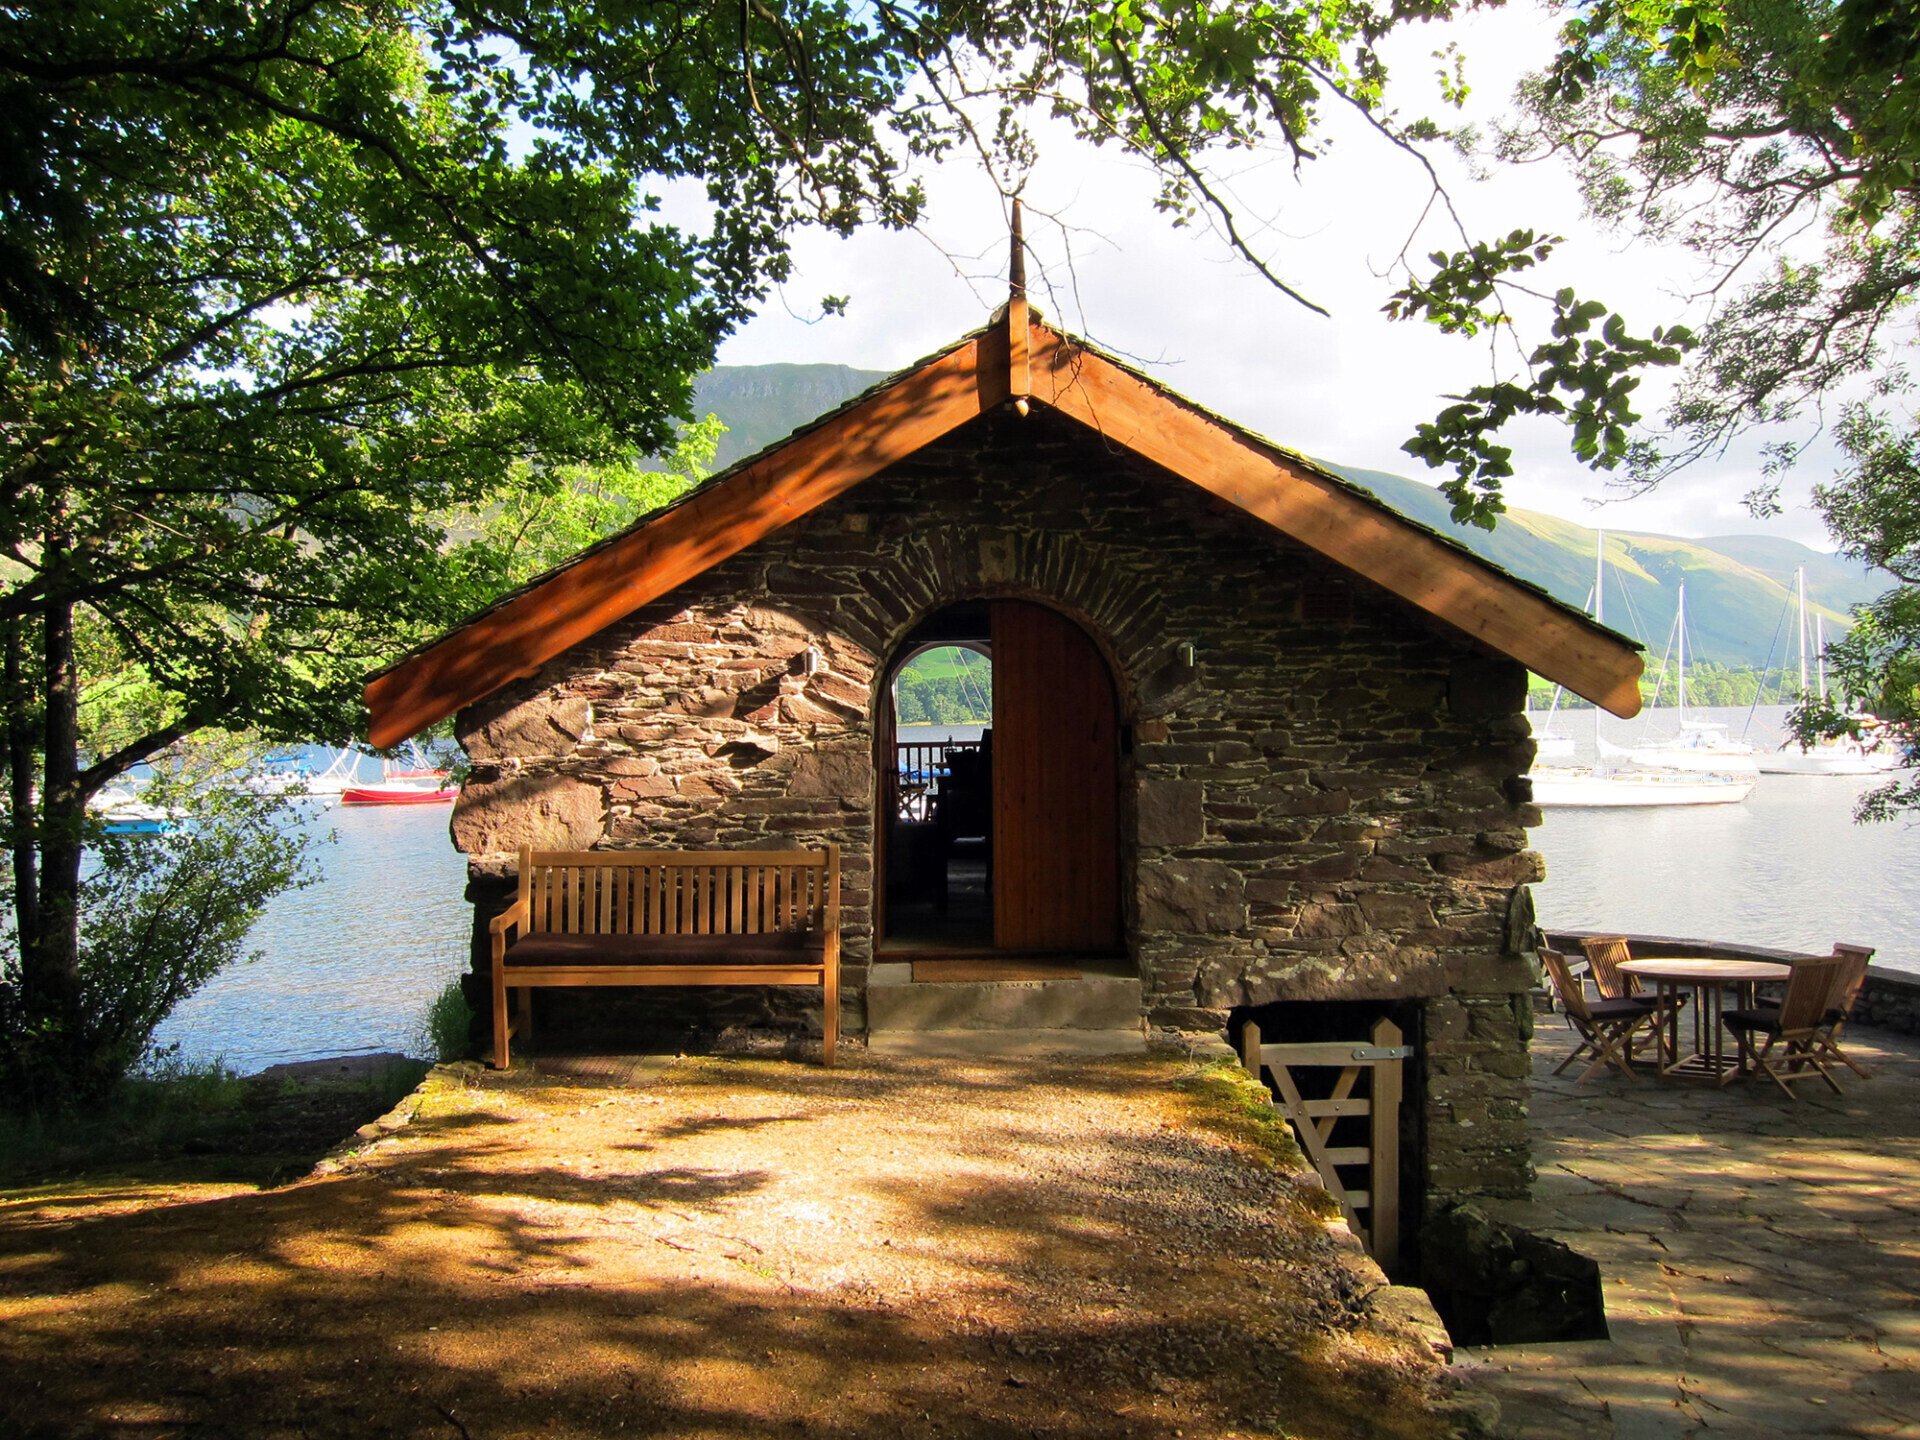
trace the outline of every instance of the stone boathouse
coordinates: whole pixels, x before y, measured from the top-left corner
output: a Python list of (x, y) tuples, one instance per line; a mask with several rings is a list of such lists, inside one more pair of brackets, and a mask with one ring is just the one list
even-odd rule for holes
[[(473, 767), (451, 825), (469, 862), (481, 967), (487, 922), (509, 899), (516, 847), (698, 849), (842, 846), (843, 1026), (856, 1036), (928, 988), (905, 960), (970, 957), (1063, 966), (1152, 1027), (1221, 1032), (1235, 1011), (1258, 1008), (1265, 1033), (1336, 1039), (1390, 1014), (1415, 1048), (1408, 1084), (1414, 1183), (1424, 1203), (1524, 1189), (1530, 913), (1526, 887), (1543, 872), (1529, 846), (1531, 741), (1522, 703), (1529, 668), (1626, 717), (1639, 708), (1636, 647), (1309, 462), (1214, 416), (1083, 342), (1040, 324), (1019, 292), (993, 322), (589, 550), (376, 677), (368, 687), (373, 743), (389, 746), (452, 714)], [(893, 679), (907, 658), (946, 645), (991, 662), (993, 726), (974, 743), (914, 753), (896, 737)], [(621, 991), (640, 1011), (759, 1026), (818, 1026), (802, 990)]]

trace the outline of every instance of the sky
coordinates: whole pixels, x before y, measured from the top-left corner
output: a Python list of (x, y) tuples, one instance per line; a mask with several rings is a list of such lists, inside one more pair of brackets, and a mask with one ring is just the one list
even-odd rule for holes
[[(1429, 192), (1420, 168), (1357, 122), (1331, 113), (1329, 150), (1299, 178), (1279, 155), (1243, 156), (1229, 182), (1255, 246), (1284, 278), (1331, 313), (1317, 316), (1272, 287), (1204, 226), (1178, 230), (1152, 206), (1158, 184), (1142, 165), (1076, 143), (1063, 131), (1041, 132), (1041, 161), (1025, 183), (1030, 293), (1048, 319), (1123, 355), (1190, 398), (1286, 446), (1330, 462), (1440, 480), (1399, 446), (1456, 391), (1490, 378), (1487, 343), (1443, 336), (1426, 324), (1389, 322), (1379, 311), (1396, 284), (1388, 272), (1418, 219)], [(721, 350), (720, 363), (833, 362), (877, 371), (901, 368), (977, 326), (1005, 299), (1008, 248), (1005, 204), (978, 166), (955, 160), (929, 178), (929, 204), (919, 233), (862, 232), (849, 240), (809, 233), (798, 242), (794, 279)], [(1833, 549), (1806, 491), (1825, 474), (1817, 448), (1789, 485), (1782, 517), (1756, 521), (1741, 500), (1759, 481), (1758, 438), (1631, 498), (1571, 458), (1561, 426), (1534, 421), (1503, 438), (1516, 452), (1507, 503), (1602, 527), (1695, 536), (1765, 533)], [(1702, 275), (1697, 259), (1602, 233), (1582, 215), (1572, 178), (1556, 164), (1498, 168), (1480, 181), (1438, 146), (1433, 157), (1475, 238), (1527, 227), (1568, 237), (1549, 282), (1572, 285), (1624, 313), (1635, 334), (1679, 320)], [(1460, 43), (1475, 93), (1465, 116), (1481, 123), (1502, 112), (1518, 78), (1551, 54), (1555, 23), (1537, 9), (1490, 11), (1404, 36), (1393, 56), (1396, 85), (1439, 69), (1429, 55), (1450, 39)], [(1429, 223), (1411, 253), (1458, 247), (1453, 233)], [(849, 296), (846, 316), (817, 318), (824, 295)], [(1401, 103), (1407, 111), (1437, 111), (1421, 95)], [(1650, 381), (1640, 394), (1652, 403), (1663, 387)]]

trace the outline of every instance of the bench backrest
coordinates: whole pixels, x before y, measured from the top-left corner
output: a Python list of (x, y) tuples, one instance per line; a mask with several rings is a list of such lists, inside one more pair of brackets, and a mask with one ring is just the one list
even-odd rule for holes
[(575, 934), (754, 934), (811, 930), (838, 931), (840, 848), (835, 845), (813, 850), (743, 852), (541, 851), (525, 847), (520, 851), (519, 896), (527, 904), (527, 931)]

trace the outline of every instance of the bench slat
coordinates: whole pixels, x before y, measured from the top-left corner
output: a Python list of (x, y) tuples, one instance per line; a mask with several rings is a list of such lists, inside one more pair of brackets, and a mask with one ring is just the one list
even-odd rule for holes
[(822, 985), (826, 966), (818, 963), (804, 966), (744, 965), (706, 965), (627, 967), (602, 964), (578, 966), (523, 966), (508, 971), (506, 988), (617, 986), (622, 987), (737, 985)]
[(641, 867), (657, 865), (672, 869), (685, 869), (717, 865), (743, 865), (792, 870), (820, 870), (825, 863), (820, 850), (730, 851), (726, 850), (689, 852), (607, 849), (587, 851), (531, 851), (532, 863), (537, 866), (578, 866), (583, 863)]
[(615, 867), (598, 865), (599, 852), (589, 852), (594, 862), (535, 866), (528, 878), (528, 930), (570, 934), (712, 934), (802, 931), (824, 923), (831, 881), (824, 866), (815, 864)]

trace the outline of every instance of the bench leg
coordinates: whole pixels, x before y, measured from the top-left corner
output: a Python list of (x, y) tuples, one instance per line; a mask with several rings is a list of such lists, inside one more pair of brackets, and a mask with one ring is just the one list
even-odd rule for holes
[(837, 963), (829, 962), (823, 978), (823, 1064), (829, 1068), (834, 1066), (840, 1016), (839, 976)]
[(494, 1064), (497, 1069), (504, 1070), (510, 1065), (508, 1003), (503, 964), (496, 962), (493, 967), (492, 982), (492, 999), (494, 1042)]
[(533, 1020), (532, 987), (524, 986), (518, 988), (516, 1009), (517, 1021), (515, 1028), (521, 1037), (523, 1044), (531, 1045), (533, 1038)]

